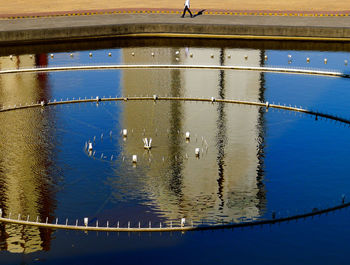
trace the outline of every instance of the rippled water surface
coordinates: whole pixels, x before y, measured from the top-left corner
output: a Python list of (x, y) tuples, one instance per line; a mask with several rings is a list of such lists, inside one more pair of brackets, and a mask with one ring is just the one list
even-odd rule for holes
[[(340, 123), (305, 114), (230, 103), (182, 101), (133, 101), (129, 100), (48, 106), (0, 113), (0, 206), (4, 216), (25, 219), (64, 223), (67, 219), (72, 224), (88, 216), (91, 226), (95, 223), (126, 226), (130, 222), (132, 226), (148, 226), (150, 221), (154, 226), (175, 224), (185, 217), (188, 224), (215, 224), (223, 222), (242, 222), (294, 215), (341, 204), (342, 196), (348, 199), (350, 183), (348, 176), (350, 151), (349, 126)], [(146, 263), (175, 264), (184, 260), (196, 264), (224, 263), (265, 264), (277, 263), (283, 260), (282, 264), (345, 262), (346, 239), (350, 234), (346, 224), (350, 214), (346, 210), (293, 223), (232, 230), (167, 234), (113, 234), (58, 231), (4, 224), (0, 226), (0, 255), (5, 264), (67, 264), (109, 263), (116, 258), (125, 264)], [(220, 98), (301, 106), (305, 108), (346, 118), (350, 116), (348, 107), (349, 79), (318, 76), (231, 70), (199, 69), (175, 69), (158, 69), (98, 70), (11, 74), (0, 74), (0, 104), (3, 108), (33, 102), (102, 97), (164, 96), (200, 98)], [(146, 45), (126, 45), (88, 49), (83, 46), (77, 49), (48, 47), (43, 54), (20, 50), (14, 55), (4, 54), (0, 59), (0, 69), (74, 65), (143, 64), (270, 66), (332, 70), (348, 73), (349, 52), (311, 50), (306, 44), (296, 44), (293, 49), (278, 48), (261, 43), (253, 47), (224, 42), (206, 47), (200, 43), (188, 45), (182, 42), (166, 46), (151, 42)], [(143, 148), (142, 138), (152, 138), (152, 149), (148, 151)], [(94, 146), (90, 154), (86, 147), (90, 141)], [(137, 155), (138, 163), (132, 163), (132, 155)], [(128, 129), (127, 137), (122, 136), (122, 129)], [(199, 158), (194, 154), (197, 147), (200, 152)], [(186, 139), (185, 132), (190, 132), (190, 139)], [(183, 255), (170, 258), (180, 251)]]

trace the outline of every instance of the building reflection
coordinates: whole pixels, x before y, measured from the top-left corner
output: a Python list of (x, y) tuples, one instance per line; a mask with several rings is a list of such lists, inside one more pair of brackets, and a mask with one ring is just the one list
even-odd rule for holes
[[(52, 150), (50, 124), (50, 111), (41, 111), (35, 108), (23, 111), (13, 111), (5, 113), (0, 113), (0, 198), (0, 207), (5, 215), (16, 219), (20, 213), (24, 220), (28, 215), (31, 220), (38, 218), (43, 221), (48, 217), (51, 222), (55, 204), (49, 183), (51, 176), (50, 168), (52, 161)], [(35, 102), (49, 99), (47, 74), (10, 74), (0, 76), (0, 105), (5, 107), (10, 106)], [(28, 253), (43, 250), (50, 250), (51, 231), (35, 227), (0, 224), (0, 249), (15, 253)], [(22, 55), (11, 57), (0, 57), (0, 68), (4, 69), (24, 67), (33, 67), (39, 65), (45, 66), (47, 62), (46, 55), (33, 56)]]
[[(218, 220), (237, 220), (242, 217), (255, 219), (261, 215), (265, 207), (265, 190), (262, 182), (263, 170), (264, 114), (260, 109), (226, 104), (188, 103), (177, 101), (169, 102), (135, 102), (125, 103), (123, 117), (123, 128), (132, 128), (135, 133), (124, 142), (125, 155), (139, 154), (143, 158), (138, 165), (140, 177), (133, 190), (140, 189), (148, 197), (146, 201), (166, 220), (177, 220), (183, 216), (197, 221), (213, 217)], [(166, 95), (180, 97), (230, 98), (256, 101), (263, 100), (264, 90), (263, 74), (258, 72), (199, 70), (187, 69), (188, 70), (128, 70), (123, 72), (123, 95)], [(259, 66), (263, 64), (264, 53), (258, 50), (235, 49), (165, 48), (149, 49), (123, 48), (124, 63), (129, 64), (177, 64), (226, 65), (230, 64)], [(142, 154), (142, 135), (153, 138), (155, 147), (150, 154)], [(203, 151), (203, 157), (197, 160), (193, 156), (195, 147), (200, 147)], [(193, 134), (190, 143), (185, 143), (184, 134), (188, 130)]]

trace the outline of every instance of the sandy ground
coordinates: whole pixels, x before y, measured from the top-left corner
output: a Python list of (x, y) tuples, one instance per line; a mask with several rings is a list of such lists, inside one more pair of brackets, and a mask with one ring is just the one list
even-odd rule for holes
[[(20, 14), (27, 13), (50, 12), (68, 11), (91, 10), (111, 9), (132, 8), (147, 8), (158, 9), (162, 8), (183, 9), (184, 0), (149, 0), (145, 1), (125, 0), (37, 0), (11, 0), (0, 6), (0, 14)], [(350, 0), (337, 0), (333, 1), (327, 0), (244, 0), (191, 0), (191, 8), (195, 9), (234, 10), (260, 10), (283, 11), (312, 11), (316, 12), (323, 11), (350, 11)]]

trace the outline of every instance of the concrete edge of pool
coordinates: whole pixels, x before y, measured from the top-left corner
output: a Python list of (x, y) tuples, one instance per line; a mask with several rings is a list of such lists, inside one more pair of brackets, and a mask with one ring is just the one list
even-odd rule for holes
[(284, 17), (205, 15), (194, 18), (181, 18), (176, 14), (111, 14), (107, 15), (75, 16), (10, 19), (0, 19), (0, 45), (54, 42), (95, 39), (126, 38), (198, 38), (276, 40), (326, 41), (336, 41), (346, 42), (350, 41), (350, 17)]

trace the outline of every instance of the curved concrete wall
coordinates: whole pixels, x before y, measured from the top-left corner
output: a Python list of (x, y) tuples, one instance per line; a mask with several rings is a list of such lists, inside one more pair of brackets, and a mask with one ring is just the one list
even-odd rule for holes
[(350, 41), (349, 18), (301, 18), (297, 17), (291, 18), (274, 18), (254, 16), (248, 17), (220, 16), (208, 16), (192, 19), (181, 19), (177, 16), (171, 15), (98, 15), (93, 16), (60, 17), (29, 19), (6, 20), (0, 21), (0, 44), (19, 44), (29, 42), (67, 41), (81, 39), (101, 39), (121, 37), (174, 37), (189, 38), (264, 39), (287, 40), (310, 40), (333, 41)]

